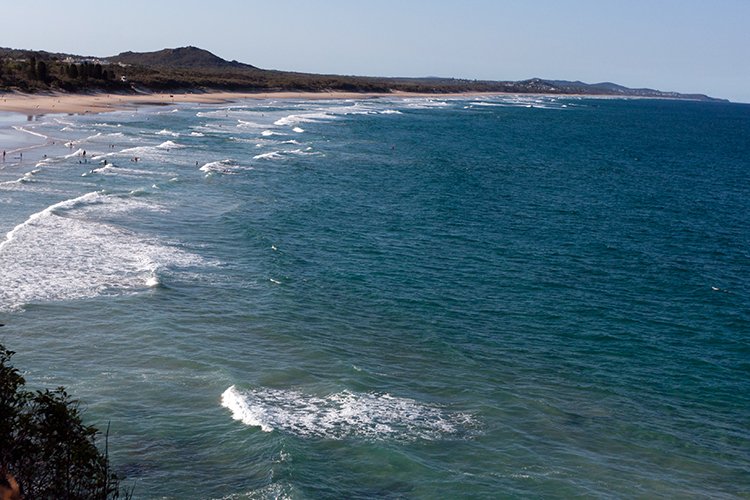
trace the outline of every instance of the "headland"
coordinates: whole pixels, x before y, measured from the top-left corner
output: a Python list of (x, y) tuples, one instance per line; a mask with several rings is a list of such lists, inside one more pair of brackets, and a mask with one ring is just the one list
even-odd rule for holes
[(0, 48), (0, 111), (20, 112), (29, 115), (52, 113), (93, 113), (110, 111), (138, 105), (185, 102), (200, 103), (219, 103), (248, 98), (304, 99), (363, 98), (406, 95), (410, 96), (500, 94), (581, 95), (592, 97), (650, 98), (722, 101), (702, 94), (686, 94), (643, 88), (634, 89), (608, 82), (590, 84), (578, 81), (551, 80), (536, 78), (518, 81), (493, 81), (435, 77), (414, 78), (328, 75), (263, 69), (236, 61), (228, 61), (195, 46), (140, 53), (126, 52), (110, 57), (95, 57), (40, 51)]

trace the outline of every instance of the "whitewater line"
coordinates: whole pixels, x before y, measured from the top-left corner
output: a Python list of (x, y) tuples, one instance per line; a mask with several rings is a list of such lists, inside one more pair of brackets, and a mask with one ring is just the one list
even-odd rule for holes
[(23, 222), (16, 226), (6, 234), (6, 238), (0, 245), (0, 253), (14, 239), (17, 233), (26, 227), (32, 224), (37, 220), (45, 216), (53, 214), (56, 209), (65, 208), (70, 208), (83, 201), (88, 201), (96, 198), (102, 195), (104, 191), (96, 191), (87, 193), (78, 197), (62, 201), (49, 206), (41, 211), (33, 214)]

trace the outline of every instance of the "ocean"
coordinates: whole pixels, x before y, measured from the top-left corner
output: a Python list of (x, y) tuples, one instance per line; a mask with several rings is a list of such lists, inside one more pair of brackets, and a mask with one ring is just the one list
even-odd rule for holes
[(82, 403), (86, 422), (108, 431), (112, 464), (136, 498), (569, 498), (733, 498), (750, 496), (750, 105), (724, 103), (516, 96), (456, 98), (388, 98), (353, 100), (249, 100), (220, 105), (177, 104), (94, 115), (3, 116), (1, 137), (8, 154), (0, 172), (0, 337), (33, 388), (63, 386)]

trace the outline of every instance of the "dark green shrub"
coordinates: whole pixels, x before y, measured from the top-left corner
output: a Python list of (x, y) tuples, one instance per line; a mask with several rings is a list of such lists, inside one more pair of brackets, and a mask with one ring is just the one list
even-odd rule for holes
[(97, 448), (95, 441), (98, 432), (96, 428), (83, 424), (78, 402), (72, 399), (63, 388), (33, 392), (25, 389), (25, 380), (18, 370), (8, 363), (14, 353), (0, 344), (0, 470), (9, 472), (19, 484), (24, 498), (75, 499), (106, 499), (119, 497), (119, 479), (110, 469), (107, 456)]

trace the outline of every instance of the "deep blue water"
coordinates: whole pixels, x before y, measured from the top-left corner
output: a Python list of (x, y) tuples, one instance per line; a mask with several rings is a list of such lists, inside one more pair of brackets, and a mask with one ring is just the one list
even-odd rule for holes
[[(92, 116), (49, 116), (19, 124), (43, 147), (25, 150), (23, 162), (10, 153), (0, 173), (0, 281), (0, 338), (34, 387), (63, 385), (85, 402), (87, 421), (104, 428), (109, 421), (112, 460), (138, 498), (248, 498), (745, 497), (750, 485), (750, 105), (685, 102), (498, 97), (470, 99), (386, 99), (351, 101), (245, 101), (229, 105), (150, 108)], [(18, 146), (28, 147), (29, 135), (18, 129)]]

